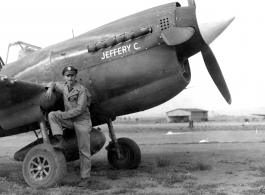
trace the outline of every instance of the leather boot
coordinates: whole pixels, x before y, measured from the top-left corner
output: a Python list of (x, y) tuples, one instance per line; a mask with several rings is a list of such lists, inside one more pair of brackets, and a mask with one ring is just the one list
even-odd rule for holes
[(64, 139), (62, 135), (55, 135), (56, 139), (57, 137), (58, 142), (55, 144), (53, 146), (54, 149), (62, 150), (65, 149), (64, 143)]
[(88, 187), (90, 179), (88, 178), (81, 178), (81, 181), (78, 185), (78, 187)]

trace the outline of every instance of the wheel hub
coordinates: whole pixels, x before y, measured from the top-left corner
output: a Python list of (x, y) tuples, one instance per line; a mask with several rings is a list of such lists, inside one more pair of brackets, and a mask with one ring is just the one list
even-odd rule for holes
[(121, 156), (119, 159), (116, 154), (115, 156), (115, 159), (114, 159), (116, 163), (121, 164), (125, 164), (130, 160), (130, 156), (129, 152), (126, 148), (120, 147), (120, 150)]
[(29, 174), (31, 178), (37, 181), (45, 179), (48, 177), (51, 171), (51, 168), (50, 163), (48, 158), (42, 155), (36, 155), (30, 160), (29, 167)]
[(37, 168), (39, 171), (43, 170), (43, 167), (39, 165)]

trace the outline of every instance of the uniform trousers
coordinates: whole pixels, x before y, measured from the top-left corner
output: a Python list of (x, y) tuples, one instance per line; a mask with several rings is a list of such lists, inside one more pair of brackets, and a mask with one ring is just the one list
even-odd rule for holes
[(71, 129), (75, 129), (79, 149), (80, 167), (80, 174), (81, 178), (86, 178), (90, 177), (91, 169), (91, 162), (90, 141), (90, 133), (92, 126), (92, 124), (91, 119), (84, 120), (62, 119), (60, 116), (60, 111), (56, 111), (54, 112), (50, 112), (48, 116), (49, 121), (50, 125), (53, 135), (63, 135), (63, 127)]

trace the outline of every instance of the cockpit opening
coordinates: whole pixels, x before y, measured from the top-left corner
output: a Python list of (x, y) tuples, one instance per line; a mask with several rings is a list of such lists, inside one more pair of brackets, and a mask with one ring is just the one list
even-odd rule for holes
[[(17, 60), (19, 60), (25, 57), (29, 54), (34, 52), (42, 48), (40, 47), (23, 42), (19, 41), (18, 41), (16, 42), (11, 42), (8, 46), (6, 61), (5, 65), (6, 63), (7, 65), (8, 61), (10, 48), (14, 46), (20, 46), (21, 49), (18, 52)], [(12, 61), (14, 61), (13, 59)]]

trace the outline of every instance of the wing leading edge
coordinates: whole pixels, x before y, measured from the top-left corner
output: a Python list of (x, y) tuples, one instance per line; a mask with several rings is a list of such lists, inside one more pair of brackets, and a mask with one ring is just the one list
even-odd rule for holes
[(0, 75), (0, 89), (1, 93), (0, 100), (0, 129), (7, 130), (18, 127), (27, 125), (37, 121), (41, 119), (43, 115), (42, 109), (48, 109), (54, 105), (56, 100), (55, 94), (48, 102), (45, 98), (46, 91), (44, 86), (40, 84), (32, 83), (24, 81), (20, 81), (15, 79)]

